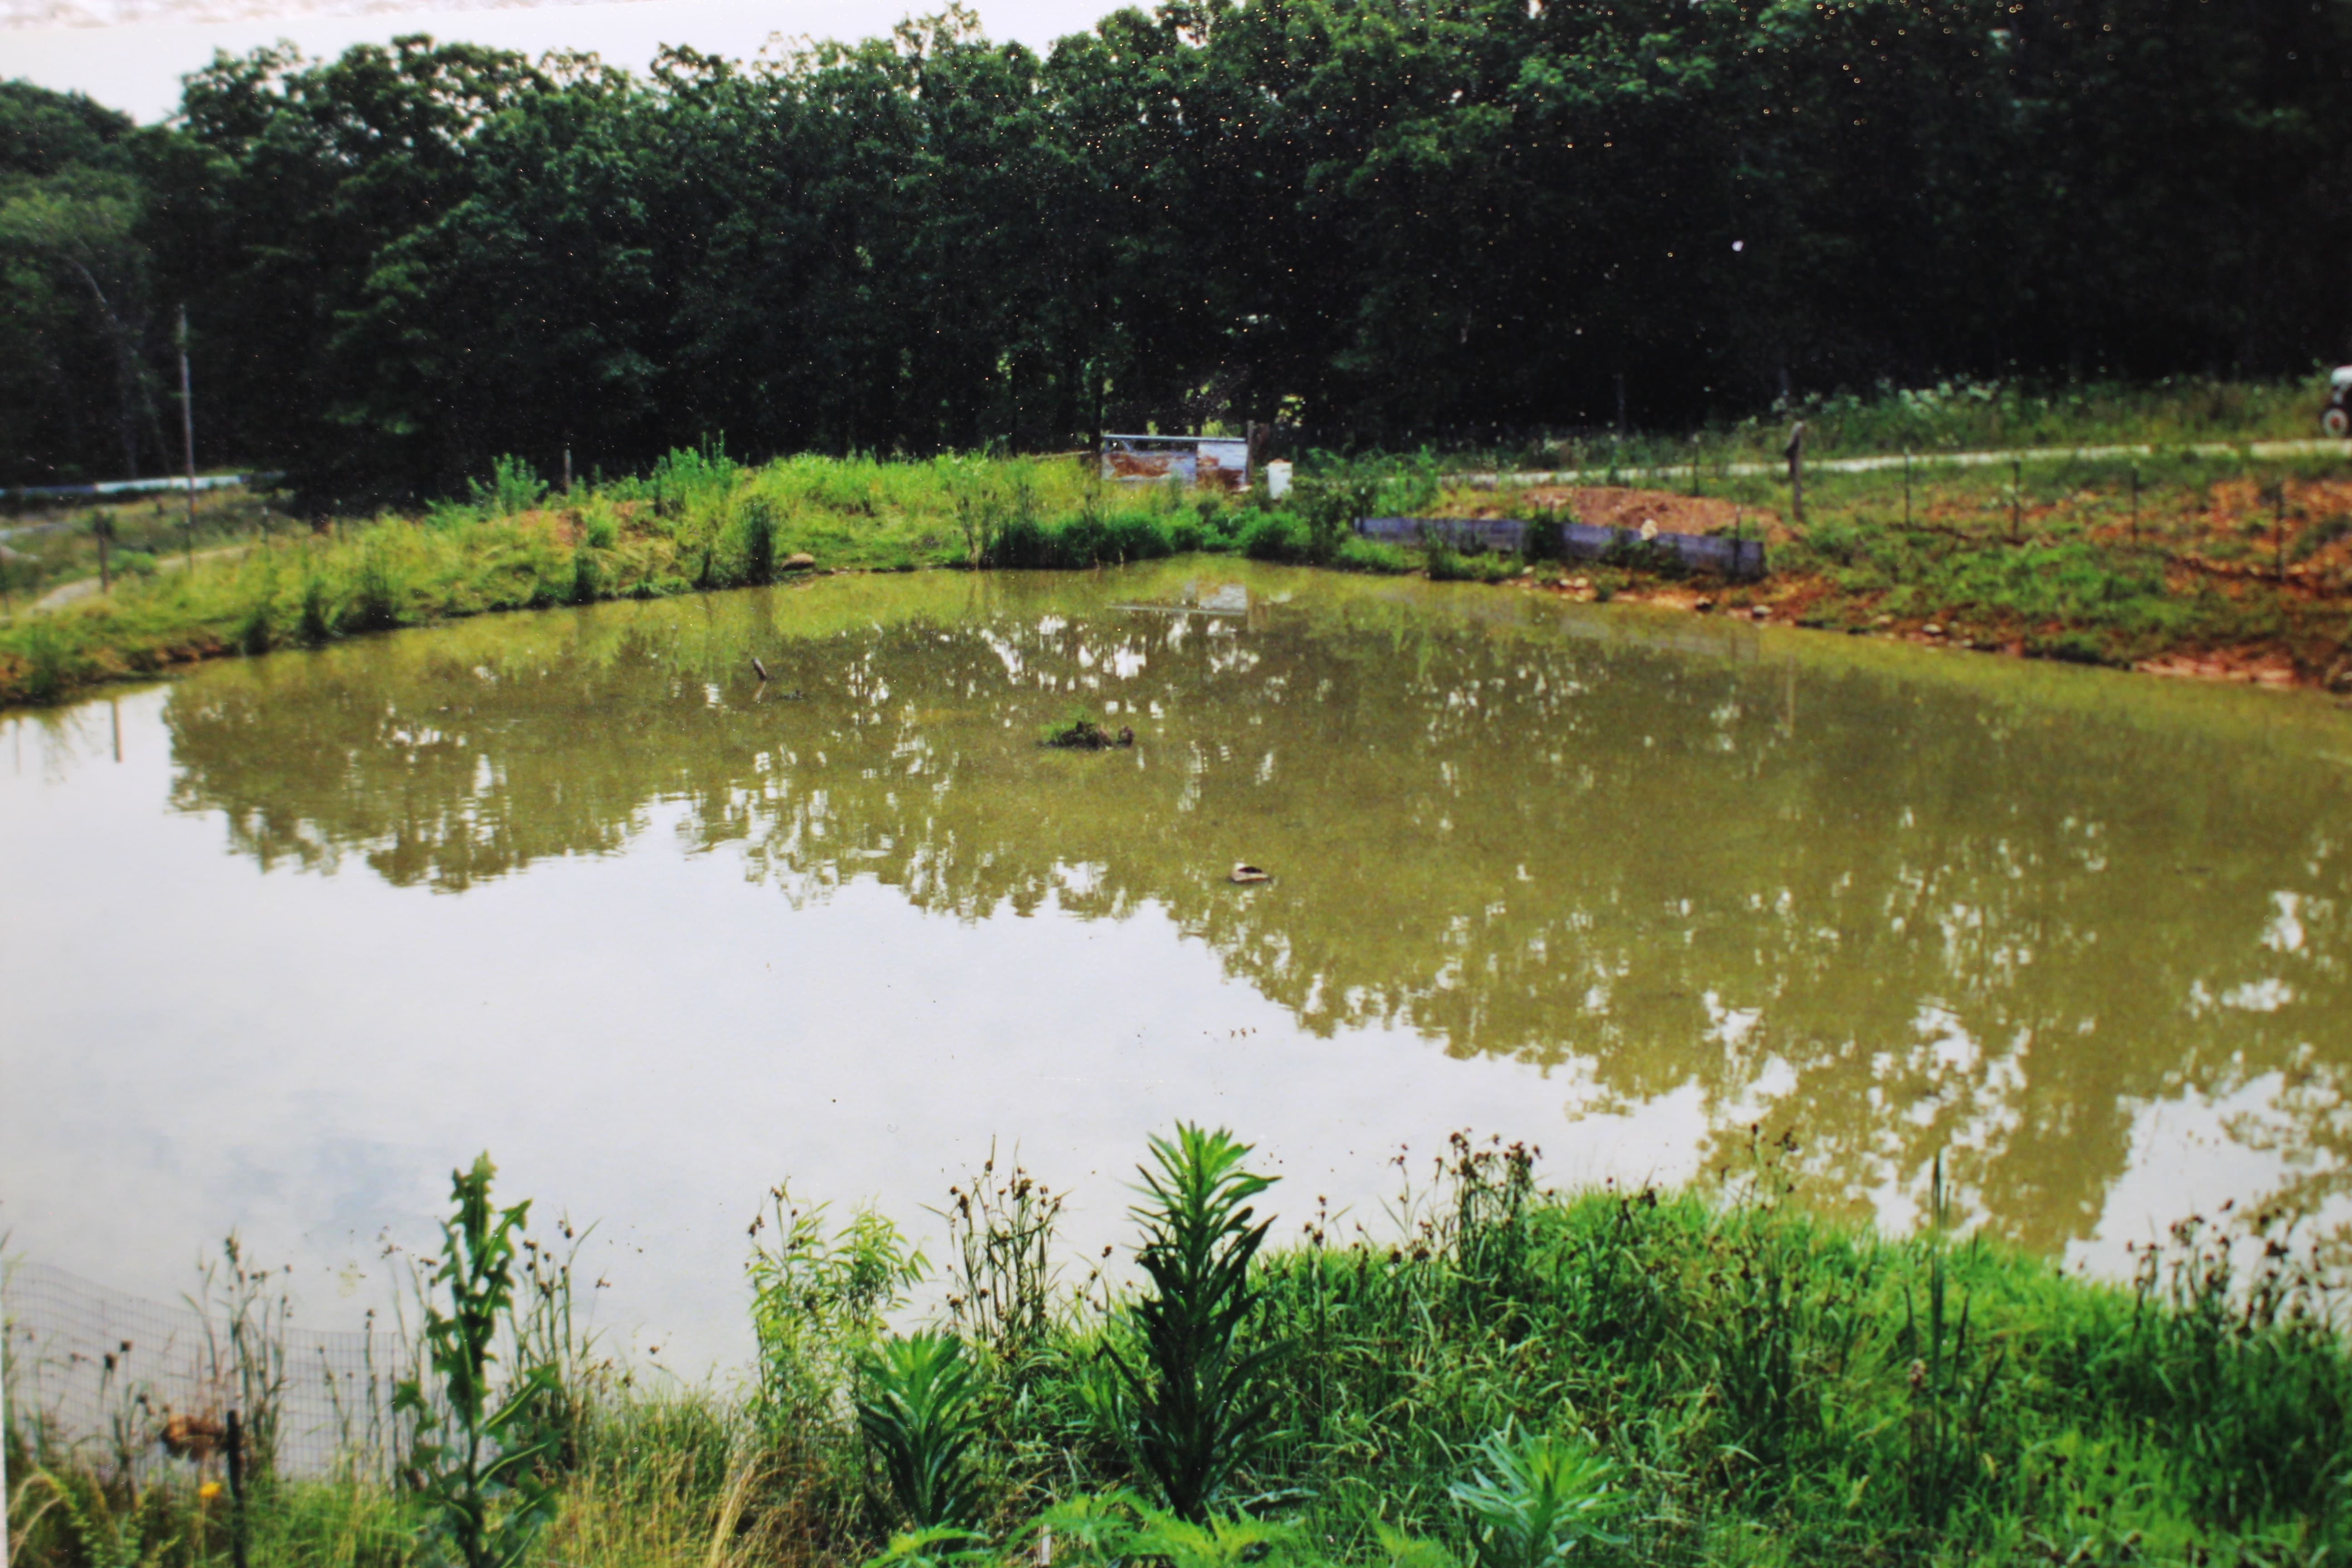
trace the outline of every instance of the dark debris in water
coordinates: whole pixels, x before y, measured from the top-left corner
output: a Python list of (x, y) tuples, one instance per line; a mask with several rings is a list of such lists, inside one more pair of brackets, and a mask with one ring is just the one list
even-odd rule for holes
[(1133, 746), (1135, 738), (1131, 727), (1122, 726), (1113, 733), (1091, 720), (1080, 718), (1048, 730), (1042, 742), (1045, 745), (1064, 749), (1093, 751)]

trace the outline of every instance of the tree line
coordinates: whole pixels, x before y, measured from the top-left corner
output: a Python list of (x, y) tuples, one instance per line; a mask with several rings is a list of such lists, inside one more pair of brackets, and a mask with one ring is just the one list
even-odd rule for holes
[(177, 440), (172, 322), (191, 320), (201, 456), (284, 468), (315, 506), (446, 492), (505, 452), (613, 472), (709, 439), (740, 451), (1070, 447), (1105, 428), (1280, 420), (1318, 442), (1406, 442), (1618, 420), (1662, 424), (1753, 410), (1788, 394), (1966, 375), (2049, 379), (2296, 372), (2352, 352), (2352, 0), (1173, 0), (1117, 13), (1045, 53), (992, 41), (958, 8), (858, 43), (815, 42), (751, 63), (669, 49), (641, 77), (582, 54), (523, 55), (416, 37), (311, 61), (285, 47), (226, 57), (186, 78), (179, 114), (156, 127), (17, 81), (0, 88), (0, 483), (34, 483), (167, 468)]

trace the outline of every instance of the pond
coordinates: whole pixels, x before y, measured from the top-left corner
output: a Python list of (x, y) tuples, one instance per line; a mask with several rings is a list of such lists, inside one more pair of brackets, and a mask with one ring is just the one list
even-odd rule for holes
[[(600, 1321), (640, 1357), (693, 1373), (741, 1357), (744, 1232), (771, 1184), (845, 1208), (867, 1200), (937, 1240), (946, 1191), (996, 1151), (1071, 1194), (1073, 1251), (1125, 1240), (1126, 1184), (1147, 1134), (1182, 1116), (1234, 1126), (1281, 1173), (1278, 1236), (1327, 1205), (1375, 1229), (1454, 1129), (1538, 1143), (1552, 1182), (1681, 1183), (1773, 1155), (1803, 1202), (1903, 1228), (1917, 1223), (1939, 1155), (1959, 1218), (2099, 1273), (2127, 1275), (2127, 1247), (2200, 1206), (2278, 1199), (2342, 1223), (2352, 1142), (2351, 717), (2313, 697), (2216, 689), (1475, 587), (1323, 575), (1200, 559), (1080, 576), (922, 574), (495, 618), (205, 668), (171, 685), (5, 721), (0, 742), (0, 1225), (9, 1251), (169, 1300), (232, 1226), (255, 1258), (290, 1265), (304, 1322), (338, 1327), (384, 1297), (387, 1243), (425, 1244), (453, 1165), (491, 1150), (504, 1192), (588, 1223)], [(1045, 729), (1080, 710), (1135, 731), (1134, 746), (1085, 753), (1041, 747)]]

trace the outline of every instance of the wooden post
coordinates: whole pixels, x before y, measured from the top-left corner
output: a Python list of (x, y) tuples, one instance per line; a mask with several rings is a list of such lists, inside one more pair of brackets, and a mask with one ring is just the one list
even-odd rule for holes
[(102, 595), (110, 592), (110, 545), (114, 531), (112, 521), (101, 511), (92, 517), (91, 531), (97, 542)]
[(226, 1460), (232, 1501), (231, 1541), (234, 1568), (247, 1568), (247, 1540), (245, 1498), (245, 1460), (242, 1426), (238, 1411), (233, 1408), (227, 1412), (226, 1425)]
[(2285, 480), (2283, 476), (2276, 481), (2273, 493), (2274, 504), (2274, 580), (2283, 583), (2284, 579), (2284, 560), (2285, 540), (2284, 515)]
[(2021, 458), (2013, 460), (2011, 544), (2021, 543)]
[(572, 494), (573, 487), (572, 450), (568, 444), (562, 449), (562, 487), (564, 494), (568, 497)]
[(0, 1386), (0, 1568), (7, 1568), (9, 1558), (9, 1524), (6, 1506), (9, 1494), (7, 1484), (5, 1458), (8, 1436), (11, 1431), (5, 1386)]
[(1700, 495), (1700, 479), (1699, 474), (1701, 437), (1695, 433), (1692, 437), (1691, 482), (1691, 495), (1695, 499)]
[(1801, 468), (1804, 434), (1805, 429), (1803, 420), (1793, 422), (1789, 440), (1783, 451), (1788, 460), (1791, 500), (1791, 513), (1794, 526), (1801, 528), (1804, 523)]
[(195, 472), (194, 460), (192, 385), (188, 345), (188, 324), (184, 305), (179, 313), (176, 333), (179, 353), (184, 436), (184, 453), (186, 481), (185, 542), (187, 564), (193, 569), (193, 540), (195, 502)]

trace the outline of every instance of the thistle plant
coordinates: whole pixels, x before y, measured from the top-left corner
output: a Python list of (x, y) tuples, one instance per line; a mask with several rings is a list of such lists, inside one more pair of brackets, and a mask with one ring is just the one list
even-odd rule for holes
[[(416, 1487), (432, 1508), (435, 1555), (470, 1568), (508, 1568), (523, 1559), (557, 1509), (554, 1489), (541, 1468), (552, 1447), (535, 1414), (561, 1396), (551, 1367), (524, 1367), (503, 1389), (494, 1389), (491, 1373), (502, 1324), (511, 1324), (518, 1235), (527, 1226), (529, 1202), (495, 1211), (489, 1198), (495, 1169), (486, 1152), (467, 1171), (453, 1173), (454, 1217), (444, 1223), (441, 1263), (426, 1287), (425, 1334), (426, 1354), (438, 1384), (439, 1402), (428, 1398), (421, 1379), (404, 1380), (395, 1389), (394, 1409), (415, 1417), (416, 1436), (412, 1455)], [(431, 1294), (439, 1287), (447, 1289), (447, 1312)]]

